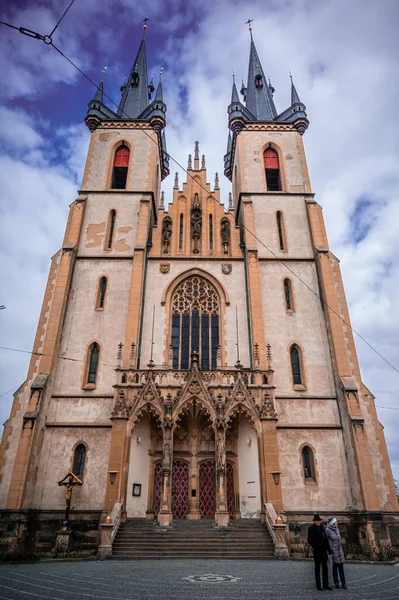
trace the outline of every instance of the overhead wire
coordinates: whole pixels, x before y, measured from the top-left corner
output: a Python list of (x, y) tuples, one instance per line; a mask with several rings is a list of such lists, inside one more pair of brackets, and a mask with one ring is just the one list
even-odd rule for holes
[[(316, 297), (319, 299), (322, 305), (326, 307), (334, 314), (348, 327), (387, 364), (399, 375), (399, 370), (387, 359), (366, 339), (349, 323), (336, 311), (314, 290), (292, 269), (278, 256), (253, 232), (241, 221), (242, 228), (246, 231), (277, 260)], [(63, 52), (55, 45), (50, 36), (44, 36), (30, 32), (36, 35), (29, 35), (43, 40), (46, 44), (50, 45), (70, 64), (98, 90), (99, 86), (83, 71)], [(161, 151), (166, 153), (169, 158), (181, 169), (186, 173), (187, 177), (194, 179), (194, 176), (184, 167), (169, 153), (164, 151), (157, 139), (154, 139), (143, 127), (137, 128), (142, 131), (148, 138), (156, 144)], [(205, 188), (201, 183), (196, 180), (198, 185), (213, 199), (224, 208), (224, 204)], [(1, 21), (0, 23), (17, 30), (26, 35), (28, 30), (16, 27), (7, 23)], [(116, 108), (120, 106), (110, 96), (103, 91), (103, 96), (107, 98)], [(59, 24), (75, 0), (73, 0), (57, 24), (53, 31), (57, 28)], [(228, 210), (225, 215), (231, 217), (235, 220), (235, 217)], [(122, 108), (122, 113), (128, 118), (130, 117)], [(50, 44), (46, 39), (50, 39)]]

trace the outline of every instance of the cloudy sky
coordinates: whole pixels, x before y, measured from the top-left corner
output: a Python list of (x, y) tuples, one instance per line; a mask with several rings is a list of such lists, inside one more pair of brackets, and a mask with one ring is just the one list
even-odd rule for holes
[[(107, 65), (106, 93), (119, 102), (119, 87), (130, 70), (142, 35), (142, 18), (149, 17), (147, 40), (149, 71), (157, 83), (160, 67), (164, 69), (163, 82), (168, 111), (167, 140), (169, 153), (184, 164), (197, 138), (206, 157), (210, 182), (216, 171), (223, 174), (223, 159), (227, 138), (227, 114), (233, 69), (239, 81), (246, 76), (249, 50), (249, 35), (245, 21), (252, 17), (254, 37), (264, 70), (276, 89), (275, 100), (279, 113), (289, 105), (291, 69), (301, 100), (305, 102), (311, 123), (305, 141), (312, 184), (318, 201), (323, 207), (331, 247), (340, 259), (354, 328), (399, 370), (399, 321), (395, 307), (395, 294), (399, 289), (399, 141), (396, 120), (399, 83), (397, 75), (399, 3), (395, 0), (248, 0), (244, 3), (237, 0), (147, 0), (77, 0), (54, 35), (54, 43), (96, 82)], [(0, 313), (0, 346), (31, 350), (51, 257), (60, 247), (69, 206), (80, 184), (90, 134), (83, 123), (88, 101), (94, 96), (94, 89), (55, 49), (0, 25), (0, 51), (2, 63), (0, 74), (0, 259), (1, 303), (8, 307)], [(395, 476), (399, 479), (399, 402), (399, 375), (358, 338), (357, 345), (365, 384), (373, 391), (385, 432)], [(2, 7), (1, 20), (46, 34), (50, 32), (70, 0), (15, 1)], [(30, 355), (0, 350), (0, 420), (7, 419), (14, 390), (25, 378)], [(166, 199), (172, 198), (173, 172), (179, 170), (171, 161), (171, 176), (163, 183)], [(227, 198), (231, 184), (221, 175), (222, 198)]]

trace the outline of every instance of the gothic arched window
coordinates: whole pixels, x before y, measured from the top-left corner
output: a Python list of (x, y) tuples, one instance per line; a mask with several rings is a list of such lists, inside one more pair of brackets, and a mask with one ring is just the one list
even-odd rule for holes
[(293, 381), (294, 385), (302, 385), (303, 383), (302, 379), (301, 366), (301, 362), (300, 351), (297, 345), (293, 344), (290, 349), (290, 357), (292, 373)]
[(128, 168), (129, 165), (130, 151), (128, 147), (122, 144), (115, 152), (111, 188), (114, 189), (125, 189), (126, 187)]
[(97, 307), (96, 305), (97, 310), (99, 309), (103, 309), (105, 304), (105, 300), (107, 288), (107, 283), (108, 281), (106, 276), (102, 276), (99, 281), (97, 297)]
[(286, 245), (285, 236), (284, 223), (283, 214), (281, 211), (277, 211), (276, 216), (277, 227), (278, 233), (279, 246), (280, 250), (284, 251), (287, 249)]
[(279, 160), (277, 152), (273, 149), (269, 147), (264, 152), (264, 164), (266, 179), (267, 191), (281, 191), (281, 185), (279, 164)]
[(213, 248), (213, 219), (212, 215), (209, 215), (209, 249), (212, 250)]
[(81, 479), (83, 477), (84, 469), (86, 454), (86, 449), (85, 445), (81, 443), (75, 448), (73, 464), (73, 472), (77, 477)]
[(179, 249), (182, 249), (183, 247), (183, 214), (180, 214), (179, 234)]
[(98, 344), (94, 342), (89, 348), (88, 357), (87, 381), (88, 384), (94, 384), (96, 383), (98, 367), (99, 359), (99, 353), (100, 353)]
[(174, 369), (188, 369), (190, 365), (190, 357), (192, 352), (196, 351), (199, 355), (200, 368), (207, 370), (217, 369), (217, 355), (219, 344), (219, 300), (217, 292), (209, 282), (197, 276), (192, 276), (180, 283), (173, 294), (172, 301), (172, 330), (171, 343)]
[(111, 250), (112, 248), (112, 243), (114, 240), (114, 236), (116, 216), (116, 211), (113, 207), (113, 209), (109, 211), (107, 227), (107, 229), (105, 237), (106, 246), (105, 247), (106, 250)]
[(302, 450), (302, 454), (303, 472), (305, 480), (311, 479), (315, 481), (315, 477), (314, 460), (313, 453), (312, 449), (308, 446), (304, 446)]
[(292, 291), (292, 285), (290, 279), (286, 278), (283, 283), (284, 287), (284, 294), (286, 306), (286, 310), (289, 311), (293, 312), (294, 311), (294, 307)]

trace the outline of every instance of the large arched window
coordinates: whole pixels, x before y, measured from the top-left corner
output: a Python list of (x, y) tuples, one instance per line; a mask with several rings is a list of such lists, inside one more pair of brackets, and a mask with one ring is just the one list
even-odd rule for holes
[(125, 189), (126, 187), (128, 169), (129, 163), (130, 151), (128, 147), (122, 144), (115, 153), (112, 178), (111, 187), (113, 189)]
[(312, 449), (308, 446), (304, 446), (302, 450), (302, 454), (303, 474), (305, 480), (311, 480), (316, 481), (314, 463), (314, 458)]
[(198, 276), (192, 276), (180, 283), (172, 296), (172, 334), (171, 341), (173, 357), (173, 369), (188, 369), (190, 365), (190, 357), (192, 352), (196, 351), (199, 355), (200, 368), (207, 370), (217, 369), (217, 354), (219, 343), (219, 300), (217, 292), (209, 282)]
[(264, 164), (266, 179), (267, 191), (281, 191), (281, 180), (280, 175), (279, 160), (277, 152), (273, 149), (269, 147), (264, 152)]
[(95, 342), (89, 347), (88, 357), (87, 380), (87, 384), (96, 384), (97, 374), (98, 370), (99, 356), (100, 353), (98, 344)]
[(73, 472), (79, 479), (83, 478), (86, 455), (86, 449), (85, 445), (81, 443), (75, 448), (73, 464)]
[(297, 345), (293, 344), (290, 349), (290, 357), (292, 373), (293, 381), (294, 385), (303, 385), (302, 375), (300, 350)]

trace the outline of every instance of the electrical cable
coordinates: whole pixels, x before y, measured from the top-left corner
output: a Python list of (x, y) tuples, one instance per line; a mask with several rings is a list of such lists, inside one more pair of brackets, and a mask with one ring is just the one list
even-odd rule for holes
[(52, 31), (49, 35), (49, 37), (53, 37), (52, 36), (60, 24), (75, 1), (76, 0), (72, 0), (55, 26)]
[[(328, 304), (324, 301), (318, 293), (314, 290), (279, 257), (244, 224), (241, 223), (242, 228), (246, 231), (293, 275), (297, 279), (312, 293), (319, 299), (323, 306), (325, 306), (343, 322), (348, 327), (386, 363), (399, 375), (399, 370), (387, 359), (349, 323)], [(24, 34), (34, 38), (43, 40), (46, 44), (51, 46), (65, 59), (84, 77), (97, 89), (100, 87), (86, 74), (54, 44), (50, 36), (44, 36), (23, 28), (18, 28), (9, 24), (4, 22), (0, 22), (2, 24), (17, 30)], [(170, 154), (166, 153), (170, 159), (190, 177), (194, 180), (194, 176), (185, 168)], [(201, 183), (197, 182), (200, 187), (213, 199), (224, 208), (224, 204), (212, 195)], [(158, 141), (148, 134), (144, 128), (138, 128), (150, 139), (164, 152)], [(103, 95), (116, 106), (120, 106), (103, 91)], [(229, 212), (225, 212), (226, 216), (236, 218)], [(122, 112), (127, 118), (131, 118), (123, 109)]]

